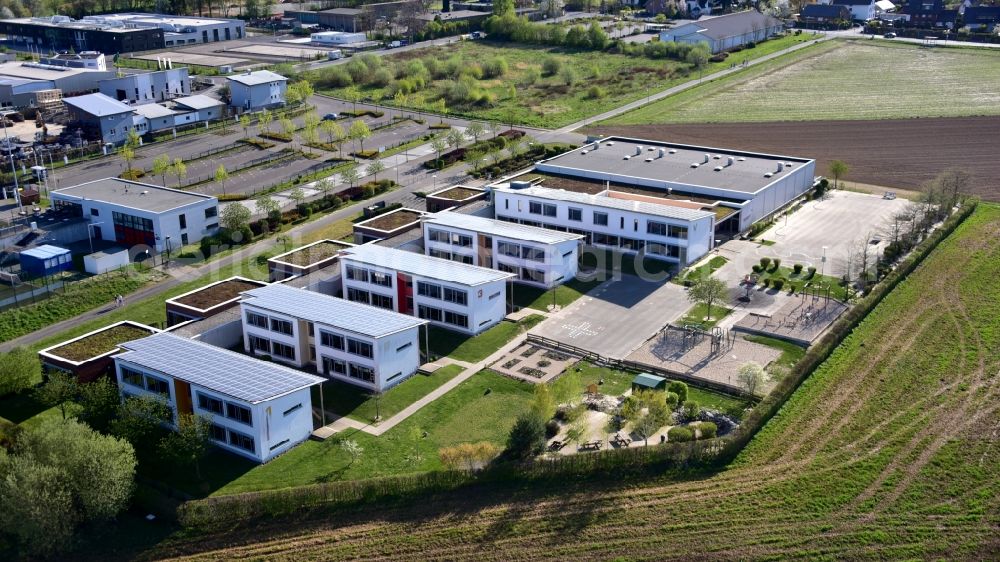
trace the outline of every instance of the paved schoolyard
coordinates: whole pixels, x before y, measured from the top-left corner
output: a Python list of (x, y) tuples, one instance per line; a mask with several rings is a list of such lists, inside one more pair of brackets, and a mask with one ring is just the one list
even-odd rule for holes
[[(881, 253), (889, 237), (886, 232), (892, 217), (908, 205), (909, 201), (903, 199), (887, 200), (877, 195), (832, 190), (822, 201), (810, 201), (786, 218), (779, 219), (777, 223), (761, 235), (762, 239), (775, 242), (769, 246), (753, 242), (734, 240), (724, 244), (718, 249), (719, 254), (731, 260), (714, 274), (730, 284), (737, 283), (762, 257), (781, 258), (785, 266), (798, 263), (824, 270), (827, 275), (843, 275), (846, 271), (848, 252), (855, 243), (879, 235), (883, 242), (869, 247), (877, 253)], [(825, 246), (827, 259), (825, 267), (821, 264)]]
[(666, 324), (683, 315), (691, 306), (685, 291), (681, 286), (664, 281), (646, 281), (630, 275), (625, 275), (619, 280), (610, 280), (600, 285), (548, 320), (533, 329), (532, 333), (569, 345), (583, 348), (610, 358), (623, 358)]

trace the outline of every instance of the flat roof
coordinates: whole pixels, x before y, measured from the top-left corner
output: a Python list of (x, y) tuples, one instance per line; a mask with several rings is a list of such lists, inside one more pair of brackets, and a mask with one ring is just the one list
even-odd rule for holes
[(125, 113), (132, 113), (135, 109), (117, 100), (101, 93), (93, 93), (80, 96), (65, 98), (62, 101), (66, 104), (79, 109), (93, 116), (98, 117), (117, 115)]
[(108, 75), (109, 71), (84, 68), (50, 65), (40, 63), (19, 61), (0, 62), (0, 75), (36, 80), (52, 80), (71, 77), (79, 74), (96, 73), (103, 75)]
[[(110, 343), (98, 341), (95, 337), (101, 334), (112, 333), (120, 335), (128, 332), (121, 330), (122, 328), (144, 331), (148, 334), (161, 332), (157, 329), (131, 320), (124, 320), (97, 329), (72, 339), (61, 342), (39, 351), (39, 354), (45, 357), (64, 361), (78, 365), (108, 354), (119, 349), (120, 341), (113, 342), (111, 349), (93, 348), (99, 343)], [(60, 352), (75, 356), (80, 352), (87, 351), (87, 356), (76, 360), (59, 354)]]
[(244, 292), (244, 304), (363, 335), (378, 338), (426, 324), (425, 320), (393, 311), (281, 284), (275, 284)]
[(175, 115), (177, 112), (156, 103), (148, 103), (135, 106), (133, 110), (140, 115), (149, 119), (153, 119), (161, 117), (166, 117)]
[(402, 207), (375, 216), (355, 224), (354, 226), (390, 233), (405, 227), (413, 225), (419, 222), (426, 212), (404, 207)]
[(471, 286), (507, 279), (516, 276), (513, 274), (402, 250), (370, 244), (366, 244), (345, 250), (342, 260), (350, 260), (374, 266), (405, 272), (413, 275)]
[[(355, 246), (351, 243), (335, 240), (324, 239), (291, 250), (268, 259), (269, 262), (274, 262), (305, 268), (320, 262), (336, 257), (344, 249)], [(296, 263), (303, 258), (307, 260), (307, 263)]]
[(251, 403), (258, 403), (322, 383), (325, 379), (270, 362), (266, 362), (238, 353), (168, 333), (160, 333), (149, 337), (131, 341), (121, 345), (125, 352), (115, 357), (193, 384)]
[(533, 187), (521, 189), (512, 189), (508, 187), (500, 187), (496, 190), (500, 192), (552, 200), (576, 203), (614, 209), (623, 210), (686, 221), (702, 219), (709, 216), (715, 216), (711, 212), (666, 204), (662, 204), (645, 201), (640, 201), (575, 192), (538, 187)]
[(228, 80), (234, 81), (245, 85), (250, 86), (268, 83), (276, 81), (287, 81), (287, 78), (271, 71), (264, 70), (260, 70), (242, 74), (227, 76)]
[(457, 228), (490, 235), (546, 244), (555, 244), (563, 242), (582, 239), (584, 235), (530, 226), (482, 217), (451, 212), (446, 210), (429, 216), (424, 219), (425, 224)]
[[(795, 171), (812, 160), (805, 158), (764, 154), (691, 145), (686, 145), (620, 137), (609, 137), (540, 162), (536, 167), (541, 171), (561, 173), (585, 172), (598, 177), (603, 173), (655, 182), (673, 183), (699, 187), (714, 188), (746, 193), (755, 193), (791, 172), (786, 168), (777, 173), (777, 163), (792, 164), (791, 171)], [(727, 165), (729, 156), (733, 158), (733, 165)], [(664, 148), (664, 155), (660, 158), (659, 151)], [(714, 171), (721, 165), (722, 171)], [(765, 177), (770, 172), (774, 177)], [(706, 153), (709, 157), (705, 163)]]
[(70, 253), (70, 250), (52, 245), (42, 245), (37, 247), (21, 251), (20, 255), (25, 255), (40, 259), (45, 259), (65, 254)]
[(456, 185), (428, 194), (427, 197), (432, 197), (457, 201), (462, 201), (476, 197), (486, 192), (483, 188), (465, 186), (463, 185)]
[(238, 299), (243, 292), (252, 288), (265, 286), (269, 283), (238, 276), (234, 276), (226, 279), (214, 282), (166, 300), (165, 302), (200, 311), (205, 311)]
[(117, 178), (107, 178), (53, 191), (53, 196), (80, 200), (87, 199), (124, 207), (158, 213), (204, 201), (216, 201), (215, 197)]
[(205, 109), (224, 105), (223, 101), (201, 94), (175, 98), (172, 101), (177, 105), (181, 105), (188, 108), (196, 110)]

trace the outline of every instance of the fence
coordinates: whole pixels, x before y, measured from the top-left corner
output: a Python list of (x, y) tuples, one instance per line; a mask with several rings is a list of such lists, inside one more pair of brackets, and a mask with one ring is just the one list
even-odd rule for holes
[[(294, 158), (298, 152), (290, 149), (284, 149), (274, 153), (270, 153), (264, 156), (248, 161), (238, 168), (228, 171), (229, 175), (231, 176), (255, 167), (282, 161)], [(203, 183), (207, 183), (215, 181), (214, 172), (203, 176), (199, 176), (192, 180), (182, 184), (181, 189), (187, 189)]]

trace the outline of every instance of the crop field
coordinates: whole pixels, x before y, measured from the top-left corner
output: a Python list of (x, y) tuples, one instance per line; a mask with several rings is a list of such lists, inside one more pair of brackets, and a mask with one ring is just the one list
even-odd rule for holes
[(424, 560), (599, 559), (643, 560), (678, 559), (995, 559), (1000, 551), (1000, 481), (996, 475), (1000, 460), (1000, 286), (1000, 206), (983, 204), (871, 313), (797, 391), (730, 466), (719, 472), (619, 486), (611, 475), (601, 483), (555, 483), (541, 488), (491, 489), (483, 487), (397, 505), (354, 508), (339, 514), (266, 521), (242, 530), (172, 540), (147, 555), (159, 557), (305, 559), (420, 559)]
[[(352, 94), (413, 108), (440, 111), (442, 101), (448, 113), (476, 119), (551, 128), (566, 125), (696, 77), (697, 73), (689, 63), (600, 52), (580, 52), (548, 47), (464, 41), (458, 44), (404, 52), (386, 57), (358, 57), (349, 63), (310, 74), (317, 90), (348, 100)], [(738, 54), (742, 58), (754, 58), (806, 41), (805, 37), (791, 36), (768, 41)], [(729, 67), (730, 61), (707, 64), (705, 74)], [(395, 99), (396, 92), (403, 90), (405, 98)]]
[(917, 117), (950, 117), (1000, 114), (1000, 56), (990, 50), (924, 48), (907, 44), (830, 41), (807, 53), (785, 57), (740, 74), (695, 88), (610, 120), (606, 124), (693, 123), (786, 121), (907, 119)]

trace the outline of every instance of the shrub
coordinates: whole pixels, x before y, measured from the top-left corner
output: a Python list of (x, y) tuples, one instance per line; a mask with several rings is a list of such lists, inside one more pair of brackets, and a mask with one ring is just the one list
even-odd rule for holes
[(496, 57), (483, 63), (482, 68), (483, 78), (495, 78), (503, 76), (508, 70), (508, 66), (506, 60), (501, 57)]
[(793, 268), (793, 272), (797, 275), (801, 273), (803, 269), (803, 265), (801, 264), (794, 264)]
[(785, 280), (781, 278), (776, 278), (778, 279), (774, 279), (772, 285), (775, 289), (780, 291), (783, 287), (785, 282)]
[(696, 418), (699, 413), (701, 409), (700, 405), (697, 401), (691, 400), (687, 400), (683, 402), (683, 411), (685, 416), (690, 419)]
[(515, 459), (526, 460), (542, 452), (545, 446), (545, 428), (542, 422), (537, 416), (530, 414), (522, 414), (517, 419), (510, 431), (507, 442), (506, 452), (510, 457)]
[(807, 277), (807, 279), (811, 279), (815, 276), (816, 272), (817, 271), (815, 267), (810, 266), (807, 271), (808, 272)]
[(768, 288), (770, 285), (771, 280), (769, 279), (764, 279), (762, 285), (764, 288)]
[(669, 429), (667, 434), (669, 442), (688, 442), (694, 440), (694, 433), (690, 428), (682, 426), (676, 426)]
[(551, 57), (545, 59), (542, 63), (542, 72), (544, 76), (553, 76), (557, 74), (560, 70), (562, 65), (560, 61), (555, 58)]
[(593, 85), (588, 89), (587, 93), (587, 97), (591, 99), (600, 99), (606, 97), (606, 91), (599, 86)]
[(770, 271), (775, 272), (778, 270), (781, 264), (781, 259), (779, 258), (775, 258), (772, 263), (772, 265), (770, 269)]
[(771, 259), (766, 257), (762, 257), (759, 262), (762, 270), (767, 270), (771, 262)]
[(668, 384), (666, 391), (669, 393), (674, 393), (677, 397), (677, 405), (687, 401), (688, 393), (688, 388), (687, 384), (681, 381), (673, 381)]
[(667, 405), (671, 410), (675, 409), (680, 402), (678, 394), (674, 392), (668, 391), (665, 396), (665, 401)]
[(753, 272), (758, 274), (762, 273), (763, 269), (760, 265), (756, 264), (755, 263), (752, 267)]
[(127, 180), (137, 180), (145, 176), (145, 172), (140, 169), (133, 168), (122, 172), (119, 176), (119, 178)]
[(558, 421), (554, 419), (552, 419), (545, 423), (545, 432), (546, 438), (550, 439), (554, 437), (558, 434), (560, 429), (560, 425)]
[(717, 425), (712, 422), (700, 422), (697, 429), (699, 430), (700, 434), (700, 438), (704, 439), (708, 439), (716, 437), (717, 432)]

